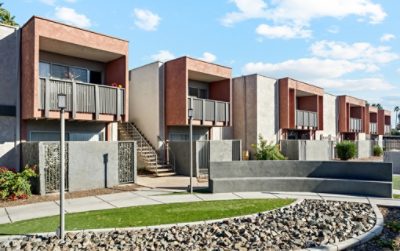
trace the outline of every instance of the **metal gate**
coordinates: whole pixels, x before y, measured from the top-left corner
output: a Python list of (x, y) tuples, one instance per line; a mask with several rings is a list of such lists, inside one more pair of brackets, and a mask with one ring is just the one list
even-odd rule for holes
[(118, 172), (119, 182), (122, 183), (131, 183), (135, 182), (135, 146), (134, 142), (119, 142), (118, 145)]

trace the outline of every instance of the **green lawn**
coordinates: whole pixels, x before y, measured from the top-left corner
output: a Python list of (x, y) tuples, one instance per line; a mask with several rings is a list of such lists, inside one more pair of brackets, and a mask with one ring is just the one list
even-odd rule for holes
[(393, 189), (395, 189), (400, 190), (400, 176), (393, 176)]
[[(275, 209), (292, 203), (295, 200), (287, 199), (251, 199), (247, 200), (212, 201), (202, 202), (180, 203), (144, 206), (103, 210), (69, 214), (66, 215), (66, 226), (67, 230), (91, 229), (102, 228), (144, 226), (204, 220), (215, 219), (250, 214)], [(0, 225), (0, 235), (11, 234), (20, 234), (55, 231), (58, 225), (58, 216), (48, 217)]]
[(400, 194), (395, 194), (394, 193), (393, 198), (398, 199), (400, 199)]

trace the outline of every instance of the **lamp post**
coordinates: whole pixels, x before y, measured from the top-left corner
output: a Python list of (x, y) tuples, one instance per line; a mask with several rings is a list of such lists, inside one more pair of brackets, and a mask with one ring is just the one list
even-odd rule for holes
[(189, 137), (190, 145), (190, 192), (192, 195), (193, 191), (193, 185), (192, 181), (193, 171), (193, 130), (192, 126), (193, 112), (192, 104), (190, 101), (190, 106), (188, 110), (188, 114), (190, 127)]
[(66, 95), (64, 94), (58, 94), (57, 99), (58, 97), (58, 107), (60, 110), (60, 120), (61, 126), (60, 124), (61, 129), (60, 142), (60, 160), (61, 164), (60, 169), (60, 221), (59, 232), (58, 234), (60, 239), (64, 239), (65, 231), (65, 217), (64, 204), (65, 182), (65, 124), (64, 111), (66, 107)]

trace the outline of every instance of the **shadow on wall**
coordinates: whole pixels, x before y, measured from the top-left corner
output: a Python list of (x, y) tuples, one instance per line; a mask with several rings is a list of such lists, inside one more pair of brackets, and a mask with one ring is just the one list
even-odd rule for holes
[(13, 168), (18, 171), (19, 169), (20, 171), (19, 158), (19, 146), (15, 147), (14, 142), (0, 142), (0, 166), (4, 166), (8, 168)]

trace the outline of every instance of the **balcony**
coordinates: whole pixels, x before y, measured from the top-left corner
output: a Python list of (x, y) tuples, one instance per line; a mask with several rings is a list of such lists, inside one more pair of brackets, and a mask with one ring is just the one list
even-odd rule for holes
[(318, 126), (317, 112), (306, 111), (300, 110), (296, 110), (296, 126), (299, 127), (308, 127), (317, 128)]
[(378, 134), (377, 131), (378, 133), (377, 127), (377, 123), (370, 122), (369, 128), (370, 134)]
[(66, 111), (72, 113), (72, 119), (76, 118), (76, 113), (85, 113), (94, 114), (96, 120), (99, 119), (100, 114), (113, 115), (119, 120), (120, 116), (124, 114), (124, 89), (110, 86), (85, 83), (83, 82), (78, 82), (70, 80), (64, 80), (49, 78), (40, 78), (39, 85), (39, 109), (44, 110), (46, 119), (49, 117), (49, 111), (58, 111), (57, 102), (57, 94), (66, 94), (67, 102)]
[(384, 133), (386, 134), (390, 134), (391, 132), (391, 126), (389, 125), (385, 125), (384, 128)]
[(188, 103), (188, 107), (192, 107), (189, 105), (192, 104), (193, 110), (193, 120), (200, 120), (204, 124), (205, 121), (211, 121), (215, 123), (219, 122), (228, 123), (230, 119), (230, 103), (228, 102), (219, 101), (206, 99), (202, 99), (191, 97), (189, 97), (187, 101)]
[(350, 118), (350, 124), (349, 129), (350, 127), (350, 132), (361, 132), (362, 130), (362, 120), (357, 118)]

